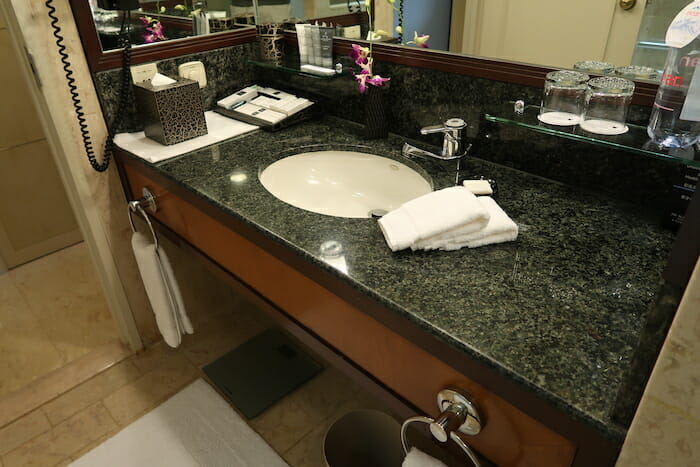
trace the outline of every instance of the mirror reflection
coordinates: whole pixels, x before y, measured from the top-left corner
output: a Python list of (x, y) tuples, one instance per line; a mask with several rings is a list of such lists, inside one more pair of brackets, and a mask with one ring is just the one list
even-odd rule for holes
[[(255, 24), (276, 23), (293, 23), (313, 18), (339, 26), (338, 33), (343, 36), (343, 25), (358, 27), (347, 29), (348, 37), (360, 39), (365, 36), (369, 28), (363, 0), (147, 0), (139, 0), (140, 9), (130, 11), (126, 19), (130, 30), (129, 38), (132, 44), (136, 46), (206, 34), (220, 33)], [(88, 0), (103, 51), (120, 48), (120, 31), (125, 18), (121, 11), (106, 10), (99, 7), (97, 0)]]
[[(196, 35), (223, 32), (250, 24), (281, 23), (290, 24), (301, 20), (325, 22), (336, 27), (336, 35), (353, 39), (370, 38), (376, 41), (423, 47), (427, 50), (440, 50), (480, 57), (535, 64), (555, 68), (573, 68), (577, 61), (608, 62), (613, 74), (617, 68), (629, 65), (648, 67), (652, 70), (626, 72), (626, 77), (637, 79), (654, 79), (657, 72), (663, 67), (666, 51), (664, 40), (665, 31), (675, 14), (691, 1), (685, 0), (582, 0), (567, 2), (548, 0), (402, 0), (374, 0), (373, 28), (369, 27), (364, 0), (139, 0), (140, 9), (129, 13), (132, 44), (146, 44)], [(97, 0), (89, 0), (103, 49), (107, 50), (117, 48), (121, 17), (119, 12), (103, 10), (97, 7)]]
[(672, 19), (691, 0), (583, 0), (564, 2), (549, 0), (439, 0), (428, 2), (420, 0), (398, 0), (389, 21), (379, 19), (387, 17), (380, 12), (389, 2), (377, 0), (375, 30), (392, 31), (396, 37), (402, 32), (401, 43), (405, 44), (418, 36), (430, 36), (425, 46), (433, 50), (441, 50), (474, 56), (526, 63), (561, 69), (579, 69), (593, 73), (619, 74), (632, 79), (658, 80), (666, 56), (665, 33)]

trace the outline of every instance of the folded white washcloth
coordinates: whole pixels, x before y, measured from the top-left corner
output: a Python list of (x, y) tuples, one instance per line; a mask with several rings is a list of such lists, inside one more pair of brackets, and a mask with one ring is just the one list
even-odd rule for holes
[(166, 343), (172, 347), (178, 347), (181, 342), (181, 335), (186, 334), (193, 334), (193, 328), (187, 315), (177, 282), (166, 254), (160, 247), (156, 249), (155, 245), (143, 233), (137, 232), (132, 235), (132, 246), (142, 280), (154, 313), (158, 327)]
[(466, 233), (474, 232), (483, 228), (488, 220), (488, 213), (473, 194), (462, 186), (456, 186), (433, 192), (412, 200), (382, 217), (379, 221), (379, 225), (390, 248), (394, 251), (405, 249), (419, 241), (459, 227)]
[(495, 201), (491, 198), (487, 196), (477, 198), (479, 203), (489, 212), (489, 219), (487, 224), (483, 229), (476, 232), (465, 233), (458, 230), (450, 235), (446, 234), (441, 236), (428, 245), (429, 249), (456, 250), (465, 247), (474, 248), (485, 245), (505, 242), (515, 240), (518, 235), (518, 227)]
[(401, 467), (446, 467), (446, 464), (435, 458), (425, 453), (414, 447), (412, 447), (409, 451), (404, 460)]

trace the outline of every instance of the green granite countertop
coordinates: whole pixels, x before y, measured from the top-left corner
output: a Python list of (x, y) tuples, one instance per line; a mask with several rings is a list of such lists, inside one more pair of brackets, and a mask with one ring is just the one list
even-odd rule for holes
[[(621, 440), (625, 430), (611, 422), (612, 407), (639, 339), (644, 318), (654, 299), (673, 236), (645, 214), (644, 209), (471, 157), (463, 162), (462, 177), (484, 176), (499, 182), (498, 202), (521, 228), (516, 242), (450, 252), (390, 252), (375, 220), (336, 218), (308, 212), (288, 205), (267, 192), (258, 180), (258, 172), (282, 155), (297, 153), (293, 148), (315, 144), (358, 144), (379, 155), (398, 158), (405, 138), (393, 136), (385, 140), (363, 141), (355, 126), (340, 120), (327, 119), (305, 123), (273, 134), (259, 131), (152, 166), (158, 171), (226, 213), (234, 216), (333, 274), (450, 345), (522, 385), (579, 420), (584, 421), (612, 439)], [(438, 189), (454, 183), (454, 164), (419, 160)], [(345, 267), (340, 269), (325, 262), (319, 252), (320, 245), (332, 239), (343, 244)]]

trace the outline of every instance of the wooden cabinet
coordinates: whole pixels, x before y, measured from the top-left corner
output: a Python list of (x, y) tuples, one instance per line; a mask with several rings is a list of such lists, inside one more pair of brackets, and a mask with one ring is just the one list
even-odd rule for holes
[(139, 197), (143, 187), (147, 187), (155, 194), (158, 204), (157, 220), (222, 268), (238, 282), (255, 293), (277, 313), (292, 322), (358, 370), (397, 398), (429, 416), (437, 416), (436, 394), (446, 386), (457, 386), (469, 392), (480, 406), (485, 422), (483, 432), (465, 440), (485, 457), (502, 466), (523, 466), (612, 465), (619, 447), (596, 436), (594, 431), (569, 419), (522, 390), (511, 390), (515, 385), (483, 371), (460, 352), (438, 356), (431, 348), (441, 349), (438, 339), (347, 287), (343, 287), (339, 280), (268, 238), (162, 177), (157, 171), (123, 156), (122, 171), (132, 200)]

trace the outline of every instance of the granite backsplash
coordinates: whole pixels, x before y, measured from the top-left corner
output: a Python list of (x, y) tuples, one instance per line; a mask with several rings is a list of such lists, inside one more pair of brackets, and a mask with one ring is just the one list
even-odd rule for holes
[[(440, 123), (449, 118), (458, 117), (465, 119), (469, 125), (467, 134), (474, 146), (471, 152), (474, 156), (578, 187), (648, 206), (651, 214), (661, 219), (668, 206), (671, 186), (683, 177), (683, 166), (644, 156), (542, 134), (524, 129), (487, 122), (483, 117), (484, 111), (495, 104), (520, 99), (533, 104), (539, 103), (541, 89), (444, 72), (389, 63), (377, 63), (375, 70), (383, 76), (391, 76), (391, 84), (386, 88), (385, 100), (390, 132), (440, 146), (440, 136), (421, 137), (419, 133), (421, 127)], [(252, 83), (265, 84), (306, 94), (318, 101), (323, 112), (357, 122), (363, 122), (363, 97), (358, 93), (356, 84), (349, 76), (328, 80), (310, 78), (258, 67), (244, 61), (255, 53), (254, 44), (244, 44), (158, 61), (159, 72), (173, 76), (177, 75), (177, 65), (188, 61), (201, 60), (207, 69), (208, 86), (202, 90), (206, 108), (213, 108), (216, 100)], [(106, 119), (112, 123), (117, 106), (119, 69), (94, 73), (94, 80)], [(132, 102), (120, 126), (120, 131), (135, 131), (143, 128)], [(631, 120), (643, 122), (648, 118), (648, 109), (638, 106), (631, 111)]]

